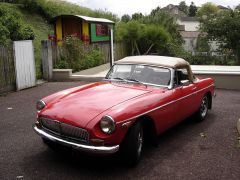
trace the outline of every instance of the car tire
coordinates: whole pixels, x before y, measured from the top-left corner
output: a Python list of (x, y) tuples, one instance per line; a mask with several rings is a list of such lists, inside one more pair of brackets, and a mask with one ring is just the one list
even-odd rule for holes
[(196, 121), (199, 122), (203, 121), (206, 117), (208, 112), (209, 104), (209, 98), (206, 94), (202, 99), (200, 106), (196, 114)]
[(133, 166), (137, 165), (141, 157), (143, 144), (143, 130), (141, 122), (138, 122), (132, 126), (129, 130), (122, 144), (121, 145), (121, 151), (124, 158), (124, 162), (131, 166)]

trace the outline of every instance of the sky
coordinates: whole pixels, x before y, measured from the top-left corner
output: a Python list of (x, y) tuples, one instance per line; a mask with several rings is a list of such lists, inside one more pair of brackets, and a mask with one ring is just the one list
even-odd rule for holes
[[(183, 0), (65, 0), (74, 3), (93, 9), (98, 9), (107, 10), (112, 12), (120, 17), (124, 14), (128, 14), (130, 15), (136, 12), (140, 12), (144, 14), (148, 14), (150, 13), (152, 9), (156, 8), (157, 6), (164, 7), (169, 4), (179, 5), (178, 4)], [(240, 1), (236, 0), (207, 0), (185, 0), (188, 6), (189, 5), (190, 5), (192, 1), (198, 6), (199, 6), (207, 2), (211, 2), (220, 5), (234, 7), (240, 4)]]

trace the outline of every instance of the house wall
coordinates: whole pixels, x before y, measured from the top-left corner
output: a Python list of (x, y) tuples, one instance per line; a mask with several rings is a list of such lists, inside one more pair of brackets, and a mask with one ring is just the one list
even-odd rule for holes
[(179, 25), (184, 25), (185, 27), (185, 31), (198, 31), (198, 30), (200, 23), (197, 21), (182, 21), (178, 19), (177, 22)]
[(72, 35), (76, 37), (81, 38), (82, 34), (82, 21), (77, 18), (68, 17), (64, 17), (63, 19), (62, 17), (62, 25), (63, 29), (62, 27), (64, 37), (71, 36), (72, 36)]
[(56, 21), (55, 29), (56, 31), (56, 39), (57, 41), (61, 41), (62, 39), (62, 19), (59, 17)]
[(89, 23), (83, 21), (82, 24), (82, 35), (85, 36), (89, 36)]

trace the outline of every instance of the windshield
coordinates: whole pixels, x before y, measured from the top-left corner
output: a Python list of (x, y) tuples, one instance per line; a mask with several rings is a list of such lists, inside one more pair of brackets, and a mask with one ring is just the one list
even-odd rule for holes
[(156, 67), (145, 65), (134, 65), (129, 64), (125, 65), (114, 65), (107, 75), (106, 78), (107, 79), (122, 81), (129, 81), (146, 84), (153, 85), (165, 86), (169, 86), (171, 78), (171, 73), (169, 69), (160, 67)]

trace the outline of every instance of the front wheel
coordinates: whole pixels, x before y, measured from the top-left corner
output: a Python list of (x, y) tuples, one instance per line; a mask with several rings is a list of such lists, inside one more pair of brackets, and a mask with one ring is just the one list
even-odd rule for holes
[(142, 153), (143, 141), (143, 130), (142, 126), (140, 122), (137, 122), (135, 125), (130, 128), (128, 133), (127, 133), (126, 137), (123, 142), (121, 146), (121, 150), (123, 154), (125, 162), (129, 164), (130, 165), (136, 165), (139, 161)]
[(199, 109), (196, 114), (196, 120), (199, 122), (203, 121), (206, 117), (208, 112), (209, 103), (209, 99), (207, 95), (205, 95), (202, 100)]

